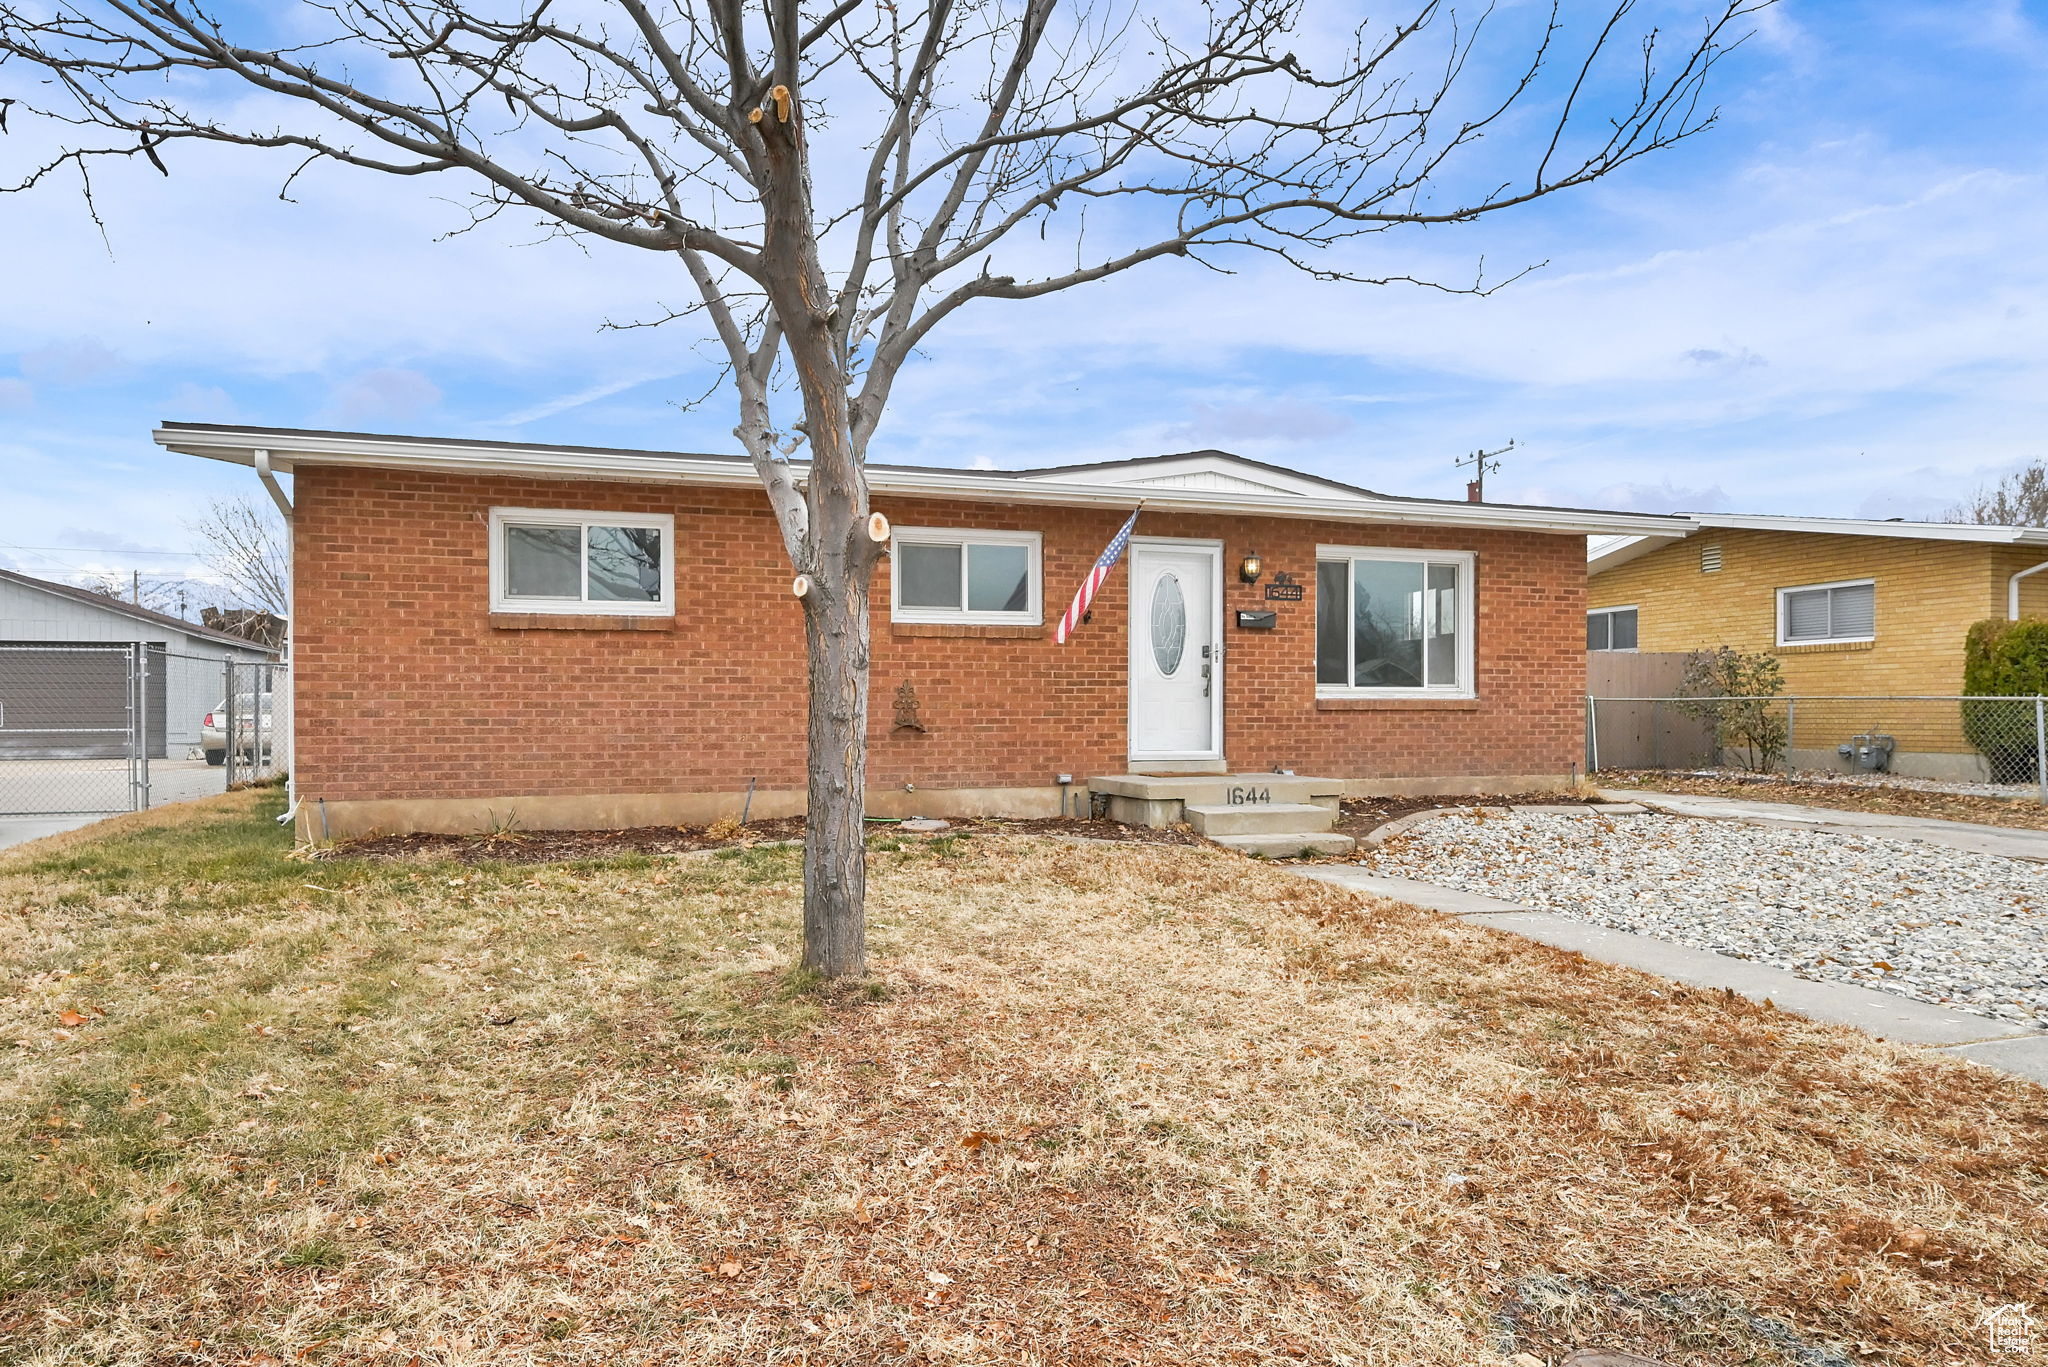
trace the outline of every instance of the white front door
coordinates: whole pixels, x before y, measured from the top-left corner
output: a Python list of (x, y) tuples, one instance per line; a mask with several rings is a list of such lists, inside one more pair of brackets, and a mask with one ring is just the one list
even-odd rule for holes
[(1222, 759), (1222, 686), (1220, 612), (1221, 545), (1211, 542), (1134, 538), (1130, 547), (1130, 758), (1135, 761)]

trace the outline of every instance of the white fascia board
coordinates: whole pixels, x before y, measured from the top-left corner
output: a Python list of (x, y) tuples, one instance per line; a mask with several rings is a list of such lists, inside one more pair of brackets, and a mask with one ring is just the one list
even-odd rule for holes
[(1791, 516), (1702, 514), (1693, 517), (1701, 527), (1716, 528), (2007, 544), (2048, 544), (2048, 529), (1984, 524), (1910, 522), (1832, 518), (1804, 518)]
[[(1155, 486), (1134, 487), (987, 475), (947, 470), (869, 468), (869, 486), (875, 494), (1053, 506), (1130, 508), (1139, 500), (1152, 510), (1393, 524), (1503, 528), (1565, 534), (1684, 535), (1692, 526), (1686, 519), (1643, 514), (1527, 508), (1505, 505), (1365, 499), (1356, 497), (1252, 496), (1228, 492)], [(758, 479), (748, 462), (601, 451), (570, 451), (502, 446), (455, 445), (393, 439), (338, 438), (300, 433), (210, 432), (192, 429), (158, 429), (154, 440), (174, 452), (249, 465), (258, 449), (269, 450), (276, 469), (308, 464), (700, 485), (757, 485)]]
[(948, 472), (870, 470), (870, 488), (879, 493), (1068, 506), (1095, 506), (1129, 509), (1138, 502), (1153, 510), (1391, 524), (1485, 527), (1585, 534), (1600, 533), (1683, 534), (1686, 525), (1681, 519), (1633, 514), (1523, 508), (1511, 505), (1417, 502), (1340, 497), (1255, 496), (1232, 492), (1156, 486), (1138, 487), (979, 477)]
[(513, 445), (474, 446), (379, 438), (338, 438), (286, 431), (268, 434), (159, 428), (152, 437), (173, 452), (253, 466), (255, 450), (269, 450), (274, 469), (290, 471), (300, 464), (351, 466), (589, 479), (619, 479), (664, 482), (758, 484), (752, 466), (747, 462), (609, 451), (526, 448)]

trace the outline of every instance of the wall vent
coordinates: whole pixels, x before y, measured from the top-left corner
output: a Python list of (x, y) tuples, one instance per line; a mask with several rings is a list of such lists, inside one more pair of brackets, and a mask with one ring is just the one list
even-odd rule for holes
[(1702, 545), (1700, 549), (1700, 569), (1702, 573), (1711, 573), (1720, 571), (1722, 567), (1722, 547), (1717, 543)]

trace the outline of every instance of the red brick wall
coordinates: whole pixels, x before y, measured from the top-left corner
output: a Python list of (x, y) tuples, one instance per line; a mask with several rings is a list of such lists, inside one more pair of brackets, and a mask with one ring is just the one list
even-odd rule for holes
[[(734, 791), (756, 777), (764, 789), (801, 787), (804, 695), (801, 618), (775, 528), (758, 491), (303, 467), (296, 479), (294, 622), (300, 792), (326, 800)], [(1566, 773), (1582, 756), (1584, 541), (1579, 536), (1146, 513), (1140, 535), (1222, 538), (1225, 544), (1226, 755), (1239, 770), (1285, 764), (1301, 772), (1359, 779)], [(912, 635), (890, 624), (887, 562), (875, 578), (870, 783), (878, 787), (1042, 787), (1061, 771), (1085, 778), (1126, 768), (1126, 576), (1115, 573), (1097, 598), (1093, 619), (1065, 646), (1054, 645), (1051, 626), (1122, 516), (1106, 511), (877, 498), (896, 524), (1041, 530), (1047, 627), (1035, 638)], [(1323, 702), (1313, 696), (1314, 547), (1319, 543), (1471, 550), (1477, 552), (1477, 702)], [(502, 629), (488, 616), (488, 509), (498, 505), (674, 513), (678, 555), (674, 630)], [(1249, 549), (1308, 585), (1307, 601), (1271, 604), (1235, 578), (1236, 561)], [(906, 679), (914, 686), (926, 732), (893, 729), (893, 694)], [(1236, 631), (1235, 608), (1275, 607), (1278, 630)]]

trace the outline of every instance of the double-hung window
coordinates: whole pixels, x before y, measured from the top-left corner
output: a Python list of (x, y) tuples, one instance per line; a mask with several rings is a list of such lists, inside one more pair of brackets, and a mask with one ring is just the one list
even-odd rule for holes
[(1041, 538), (1040, 533), (897, 527), (892, 542), (892, 619), (899, 622), (1004, 625), (1041, 625)]
[(1635, 651), (1638, 647), (1638, 608), (1634, 606), (1590, 610), (1587, 616), (1587, 650), (1592, 651)]
[(672, 515), (493, 507), (490, 514), (491, 609), (495, 611), (613, 615), (673, 615), (674, 525)]
[(1778, 589), (1778, 642), (1779, 646), (1814, 644), (1873, 642), (1875, 635), (1875, 593), (1873, 580), (1860, 580)]
[(1474, 557), (1472, 553), (1325, 546), (1318, 549), (1316, 599), (1317, 693), (1324, 697), (1473, 697)]

